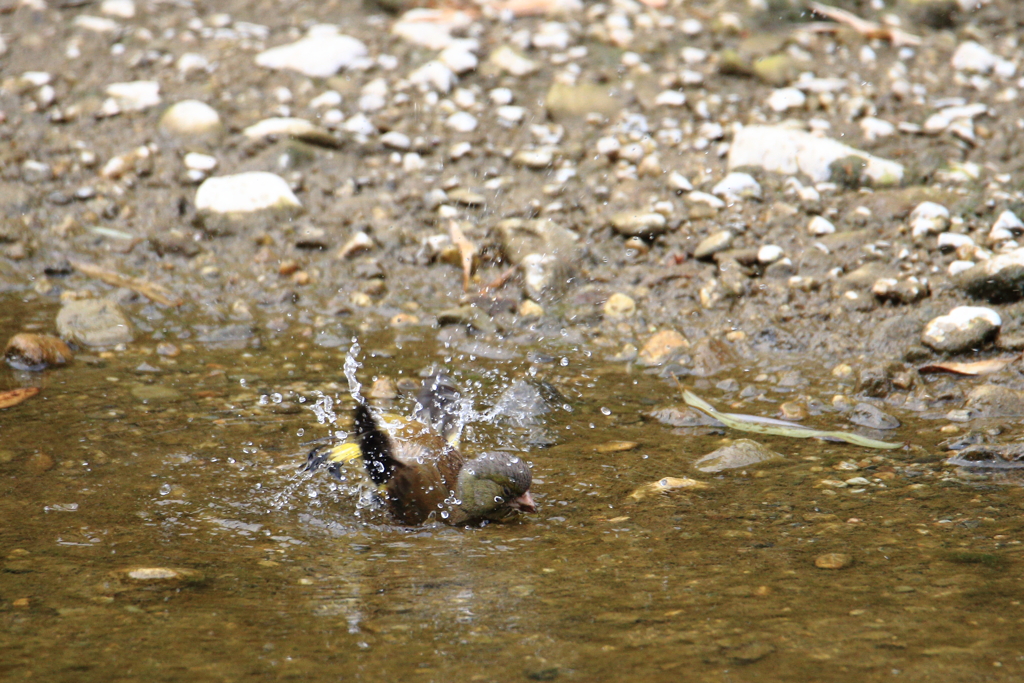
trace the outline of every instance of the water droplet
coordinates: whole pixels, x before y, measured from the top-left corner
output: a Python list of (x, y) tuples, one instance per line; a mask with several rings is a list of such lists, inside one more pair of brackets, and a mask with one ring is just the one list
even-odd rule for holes
[(563, 367), (567, 367), (569, 363), (569, 361), (567, 357), (562, 357), (559, 362), (559, 364)]
[(304, 434), (304, 430), (303, 428), (299, 428), (296, 433), (298, 437), (302, 437)]
[(610, 416), (612, 413), (611, 409), (610, 409), (606, 407), (601, 407), (600, 410), (601, 413), (606, 416)]
[(168, 484), (163, 484), (159, 489), (159, 494), (165, 496), (171, 493), (172, 487)]

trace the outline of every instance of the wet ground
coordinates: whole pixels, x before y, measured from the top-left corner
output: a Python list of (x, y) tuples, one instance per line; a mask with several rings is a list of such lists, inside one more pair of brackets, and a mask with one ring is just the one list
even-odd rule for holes
[[(958, 438), (1010, 445), (1022, 436), (1021, 281), (980, 296), (956, 276), (1018, 249), (1020, 206), (1021, 7), (1012, 2), (836, 2), (847, 10), (921, 37), (912, 47), (892, 33), (815, 26), (799, 3), (726, 1), (591, 5), (548, 18), (480, 13), (453, 29), (480, 61), (446, 88), (413, 76), (439, 52), (390, 33), (397, 17), (357, 3), (137, 3), (132, 17), (123, 3), (0, 3), (0, 342), (22, 332), (56, 334), (58, 313), (95, 297), (117, 302), (135, 332), (124, 342), (78, 347), (72, 364), (35, 373), (0, 365), (0, 392), (35, 386), (40, 393), (0, 412), (0, 678), (13, 681), (292, 680), (1019, 681), (1024, 674), (1023, 492), (1014, 468), (966, 472), (944, 463)], [(532, 463), (537, 513), (513, 524), (405, 529), (389, 523), (355, 469), (344, 483), (300, 471), (310, 447), (349, 425), (351, 402), (341, 368), (353, 338), (362, 346), (360, 379), (416, 380), (431, 366), (447, 367), (480, 412), (464, 438), (468, 450), (517, 449)], [(857, 175), (862, 158), (844, 159), (826, 180), (747, 167), (760, 195), (720, 192), (738, 127), (786, 122), (906, 165), (900, 187), (877, 186)], [(290, 219), (253, 215), (225, 225), (200, 216), (197, 188), (204, 178), (250, 171), (279, 173), (304, 208)], [(316, 22), (333, 23), (365, 43), (368, 57), (328, 79), (256, 67), (261, 50), (297, 40)], [(697, 426), (675, 379), (722, 410), (787, 419), (906, 444), (892, 451)], [(483, 417), (512, 382), (546, 381), (559, 395), (528, 430)], [(988, 307), (1000, 322), (948, 348), (921, 334), (926, 323), (963, 304)], [(169, 134), (159, 121), (167, 106), (192, 97), (217, 109), (224, 131), (211, 139)], [(754, 438), (783, 458), (716, 474), (695, 470), (694, 461), (740, 437)], [(157, 80), (162, 102), (138, 112), (105, 110), (109, 83)], [(281, 115), (303, 117), (319, 126), (315, 134), (248, 139), (245, 127)], [(1011, 362), (980, 378), (940, 374), (928, 365), (999, 357)], [(864, 403), (899, 422), (893, 430), (851, 425)], [(927, 199), (947, 215), (919, 233), (910, 212)], [(493, 58), (507, 44), (534, 64), (522, 74)], [(695, 477), (707, 488), (651, 491), (665, 477)], [(334, 399), (338, 425), (317, 421), (324, 396)], [(924, 132), (936, 113), (948, 126)]]

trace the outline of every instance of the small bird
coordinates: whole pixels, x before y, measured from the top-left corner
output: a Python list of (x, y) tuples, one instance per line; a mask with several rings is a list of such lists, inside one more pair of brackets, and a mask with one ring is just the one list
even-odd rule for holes
[(420, 525), (435, 516), (447, 524), (459, 525), (487, 520), (500, 521), (510, 519), (519, 512), (534, 512), (536, 508), (530, 493), (531, 471), (523, 459), (510, 452), (487, 452), (467, 461), (458, 448), (460, 424), (456, 409), (459, 404), (459, 392), (444, 373), (439, 373), (424, 381), (412, 419), (389, 413), (378, 413), (358, 398), (354, 413), (354, 427), (358, 443), (345, 443), (316, 448), (309, 454), (305, 471), (314, 471), (326, 462), (330, 473), (339, 478), (342, 463), (361, 458), (369, 477), (379, 488), (392, 517), (402, 525)]

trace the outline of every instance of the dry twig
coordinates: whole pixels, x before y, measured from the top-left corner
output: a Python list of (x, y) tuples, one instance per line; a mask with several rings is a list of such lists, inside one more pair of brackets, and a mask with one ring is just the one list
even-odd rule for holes
[[(879, 23), (863, 19), (848, 11), (811, 1), (808, 6), (815, 13), (830, 19), (840, 24), (847, 25), (866, 38), (887, 40), (897, 47), (921, 45), (921, 38), (895, 27), (885, 26)], [(827, 25), (818, 25), (817, 29), (823, 31), (830, 30)]]
[(90, 263), (74, 260), (70, 260), (71, 267), (88, 276), (93, 277), (113, 286), (128, 288), (159, 304), (175, 307), (179, 306), (183, 303), (181, 299), (174, 297), (168, 290), (157, 284), (138, 278), (131, 278)]

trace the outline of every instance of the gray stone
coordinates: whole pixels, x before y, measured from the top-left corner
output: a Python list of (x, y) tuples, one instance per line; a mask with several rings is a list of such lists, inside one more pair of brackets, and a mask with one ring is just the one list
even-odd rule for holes
[(974, 413), (977, 417), (986, 418), (1019, 417), (1024, 416), (1024, 392), (1012, 389), (1008, 387), (995, 385), (980, 385), (972, 389), (968, 394), (964, 407)]
[(65, 302), (56, 318), (56, 325), (60, 336), (71, 342), (85, 346), (113, 346), (118, 344), (131, 342), (134, 338), (133, 326), (125, 313), (116, 302), (103, 299), (88, 299)]
[(855, 424), (873, 429), (882, 430), (889, 430), (898, 428), (901, 425), (898, 419), (882, 411), (873, 405), (868, 403), (859, 403), (854, 408), (849, 417), (849, 421)]
[(994, 310), (982, 307), (961, 306), (953, 309), (949, 314), (935, 318), (926, 325), (921, 337), (921, 342), (934, 350), (947, 353), (954, 353), (982, 346), (993, 338), (1001, 326), (1001, 318)]
[(1024, 247), (994, 257), (960, 273), (954, 278), (954, 282), (971, 297), (986, 300), (990, 303), (1005, 303), (1019, 300), (1024, 297)]

